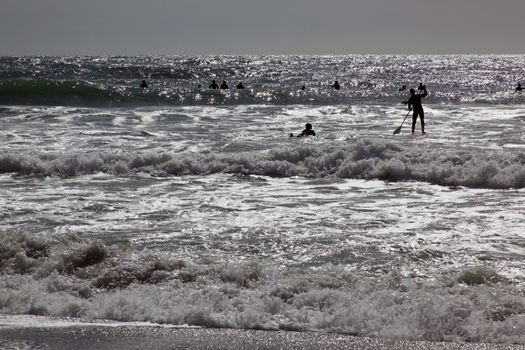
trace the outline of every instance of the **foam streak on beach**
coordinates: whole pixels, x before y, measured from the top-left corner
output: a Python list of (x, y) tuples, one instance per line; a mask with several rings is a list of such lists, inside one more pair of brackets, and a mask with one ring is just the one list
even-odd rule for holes
[[(34, 318), (51, 328), (73, 318), (101, 336), (106, 333), (100, 322), (118, 321), (115, 339), (136, 322), (177, 326), (303, 332), (303, 340), (316, 335), (339, 342), (339, 336), (355, 335), (357, 342), (390, 341), (525, 344), (525, 95), (513, 91), (517, 82), (525, 80), (525, 56), (356, 56), (70, 57), (0, 57), (0, 332), (23, 344), (25, 327), (34, 327)], [(423, 100), (427, 135), (422, 138), (419, 123), (412, 137), (410, 116), (398, 135), (392, 135), (407, 113), (408, 91), (399, 91), (400, 86), (415, 87), (424, 82), (430, 95)], [(311, 122), (316, 137), (289, 138), (300, 131)], [(229, 82), (230, 90), (211, 90), (207, 88), (212, 80)], [(337, 79), (341, 84), (340, 91), (329, 87)], [(227, 344), (229, 335), (225, 330), (219, 338)], [(241, 80), (247, 89), (232, 89)], [(242, 332), (234, 335), (242, 348)], [(67, 340), (65, 325), (58, 335)], [(144, 78), (150, 87), (138, 87)]]

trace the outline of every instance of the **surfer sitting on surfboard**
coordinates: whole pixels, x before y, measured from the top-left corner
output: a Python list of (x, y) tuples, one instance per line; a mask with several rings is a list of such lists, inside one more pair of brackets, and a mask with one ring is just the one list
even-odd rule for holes
[(411, 95), (408, 101), (408, 107), (409, 111), (413, 110), (412, 131), (412, 135), (414, 135), (415, 127), (418, 115), (419, 115), (421, 122), (422, 135), (425, 135), (424, 126), (424, 112), (421, 99), (428, 95), (425, 85), (421, 85), (422, 94), (416, 94), (414, 89), (410, 88), (410, 93)]
[[(302, 137), (311, 136), (316, 136), (315, 132), (312, 128), (312, 126), (310, 123), (306, 123), (305, 128), (301, 133), (297, 135), (298, 138)], [(295, 136), (291, 133), (290, 136), (291, 137)]]

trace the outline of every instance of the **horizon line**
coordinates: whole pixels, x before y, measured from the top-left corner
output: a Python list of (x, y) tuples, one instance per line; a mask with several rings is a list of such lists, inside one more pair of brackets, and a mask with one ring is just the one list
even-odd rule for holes
[(0, 57), (86, 57), (161, 57), (176, 56), (183, 57), (188, 56), (199, 57), (213, 57), (222, 56), (226, 57), (241, 56), (308, 56), (312, 57), (333, 56), (518, 56), (525, 55), (525, 52), (517, 53), (456, 53), (452, 52), (448, 53), (368, 53), (362, 52), (364, 53), (214, 53), (200, 54), (182, 53), (178, 54), (174, 53), (130, 54), (106, 53), (98, 54), (84, 54), (82, 53), (76, 54), (4, 54), (0, 53)]

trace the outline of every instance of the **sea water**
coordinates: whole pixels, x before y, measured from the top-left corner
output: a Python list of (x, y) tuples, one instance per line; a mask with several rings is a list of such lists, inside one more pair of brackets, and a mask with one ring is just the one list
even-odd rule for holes
[[(525, 56), (353, 56), (79, 57), (2, 57), (0, 63), (0, 311), (3, 315), (35, 315), (76, 318), (84, 321), (109, 320), (229, 328), (302, 331), (310, 330), (399, 339), (470, 342), (525, 343), (525, 96), (514, 91), (517, 82), (525, 80)], [(397, 136), (392, 134), (407, 114), (408, 91), (399, 91), (400, 86), (415, 87), (422, 81), (430, 94), (423, 100), (427, 135), (421, 138), (419, 120), (412, 137), (410, 115)], [(212, 91), (207, 89), (212, 79), (229, 82), (230, 90)], [(307, 122), (312, 124), (317, 137), (295, 138)], [(329, 87), (336, 79), (342, 84), (339, 91)], [(233, 89), (240, 80), (247, 88)], [(150, 87), (138, 88), (143, 78)]]

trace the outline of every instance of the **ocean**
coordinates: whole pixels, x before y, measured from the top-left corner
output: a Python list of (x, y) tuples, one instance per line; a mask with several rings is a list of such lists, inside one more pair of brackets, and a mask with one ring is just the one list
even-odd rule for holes
[[(347, 55), (343, 56), (178, 56), (124, 57), (0, 57), (0, 315), (0, 327), (34, 325), (35, 318), (47, 325), (72, 320), (85, 324), (118, 321), (119, 327), (140, 323), (248, 330), (319, 332), (367, 338), (437, 342), (525, 344), (525, 95), (514, 91), (518, 82), (525, 83), (525, 56), (479, 55), (411, 56)], [(429, 94), (423, 101), (427, 135), (422, 136), (419, 121), (412, 137), (410, 115), (398, 135), (392, 135), (407, 114), (408, 89), (424, 82)], [(296, 138), (307, 122), (312, 124), (316, 137)], [(230, 90), (208, 90), (212, 80), (229, 82)], [(340, 91), (329, 87), (337, 80), (341, 83)], [(146, 90), (138, 87), (143, 79), (150, 85)], [(234, 89), (241, 80), (247, 89)]]

